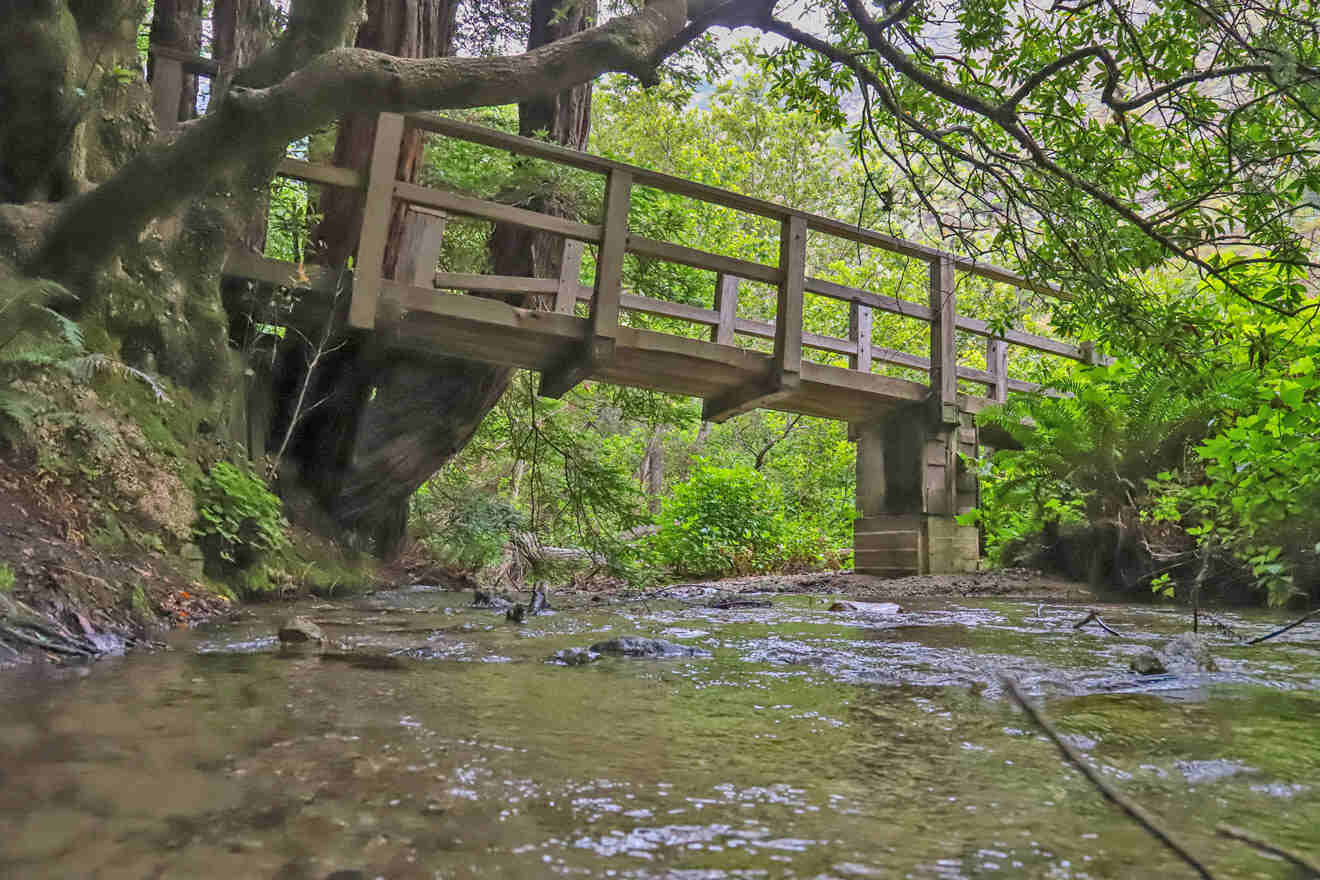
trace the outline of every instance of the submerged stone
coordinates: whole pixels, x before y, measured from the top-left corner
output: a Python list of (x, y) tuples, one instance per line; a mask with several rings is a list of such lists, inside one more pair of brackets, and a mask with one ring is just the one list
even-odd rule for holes
[(600, 658), (600, 653), (586, 648), (569, 648), (558, 651), (549, 658), (548, 662), (566, 666), (577, 666), (586, 665)]
[(1208, 641), (1202, 636), (1192, 633), (1184, 633), (1171, 640), (1162, 652), (1166, 667), (1188, 671), (1202, 671), (1213, 672), (1219, 670), (1209, 647)]
[(279, 626), (278, 637), (281, 643), (287, 645), (296, 645), (314, 642), (322, 645), (325, 641), (324, 636), (319, 627), (308, 618), (301, 616), (295, 616), (287, 619)]
[(1164, 662), (1156, 652), (1148, 647), (1143, 647), (1130, 659), (1129, 666), (1130, 670), (1140, 675), (1154, 675), (1163, 674), (1167, 672)]
[(681, 657), (709, 657), (710, 653), (702, 649), (657, 639), (634, 636), (622, 636), (592, 645), (590, 650), (600, 654), (655, 659), (663, 659)]

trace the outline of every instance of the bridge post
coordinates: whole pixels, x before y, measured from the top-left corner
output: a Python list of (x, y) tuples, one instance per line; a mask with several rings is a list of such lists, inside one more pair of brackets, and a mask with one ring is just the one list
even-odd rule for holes
[(718, 272), (716, 284), (715, 310), (718, 314), (718, 324), (711, 329), (711, 341), (724, 345), (733, 345), (736, 325), (740, 278)]
[(774, 351), (769, 373), (765, 377), (704, 401), (702, 420), (717, 423), (759, 407), (764, 407), (797, 391), (801, 385), (801, 379), (807, 232), (806, 219), (798, 214), (788, 214), (781, 222), (777, 310), (774, 328)]
[(977, 504), (976, 474), (962, 465), (961, 455), (975, 456), (977, 435), (973, 417), (959, 409), (957, 395), (955, 274), (952, 258), (943, 254), (930, 262), (929, 304), (932, 314), (930, 334), (930, 394), (928, 400), (894, 409), (878, 422), (854, 427), (857, 444), (857, 497), (859, 517), (854, 524), (855, 570), (884, 576), (975, 571), (979, 557), (979, 536), (976, 527), (958, 525), (956, 517)]
[(348, 315), (348, 323), (353, 329), (374, 330), (393, 205), (394, 190), (398, 172), (398, 164), (405, 128), (404, 116), (398, 114), (382, 113), (378, 117), (358, 244), (353, 294)]
[(975, 455), (976, 430), (972, 414), (959, 413), (957, 425), (933, 419), (926, 403), (915, 403), (894, 410), (878, 421), (852, 426), (857, 446), (857, 472), (856, 495), (859, 517), (854, 524), (854, 567), (857, 572), (890, 577), (975, 571), (979, 557), (978, 528), (958, 525), (955, 518), (977, 504), (976, 474), (963, 465), (958, 454)]
[(990, 393), (991, 399), (999, 403), (1006, 403), (1008, 388), (1007, 360), (1008, 346), (1003, 339), (987, 338), (985, 345), (985, 357), (987, 370), (995, 379), (994, 385), (990, 387)]
[(623, 263), (627, 245), (632, 173), (615, 168), (607, 178), (601, 242), (597, 254), (595, 282), (590, 308), (586, 340), (559, 364), (542, 373), (538, 390), (540, 397), (559, 398), (600, 368), (614, 362), (618, 331)]

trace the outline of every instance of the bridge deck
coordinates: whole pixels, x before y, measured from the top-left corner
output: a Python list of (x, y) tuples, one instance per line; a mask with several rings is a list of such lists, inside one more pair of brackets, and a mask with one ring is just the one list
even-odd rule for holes
[[(1007, 376), (1007, 347), (1014, 344), (1070, 359), (1095, 361), (1094, 349), (1016, 330), (996, 333), (986, 322), (956, 314), (955, 272), (1061, 296), (1007, 270), (781, 206), (547, 144), (431, 116), (381, 115), (369, 174), (286, 159), (280, 173), (320, 184), (366, 191), (356, 273), (348, 280), (350, 326), (375, 332), (381, 345), (537, 370), (542, 374), (542, 392), (557, 396), (584, 378), (703, 398), (708, 419), (720, 420), (756, 406), (862, 423), (898, 405), (934, 398), (947, 422), (956, 411), (973, 412), (1016, 391), (1034, 391), (1038, 386)], [(606, 198), (600, 224), (587, 224), (395, 179), (399, 144), (408, 126), (606, 174)], [(750, 262), (632, 234), (626, 226), (633, 182), (781, 221), (781, 254), (777, 265)], [(563, 239), (563, 274), (555, 280), (435, 272), (447, 215), (474, 217), (552, 233)], [(928, 303), (914, 303), (806, 275), (807, 231), (849, 239), (927, 262), (930, 274)], [(715, 309), (630, 294), (622, 288), (622, 265), (626, 253), (715, 272)], [(223, 270), (228, 276), (315, 291), (324, 299), (344, 279), (312, 266), (305, 277), (293, 265), (232, 251)], [(876, 310), (930, 324), (930, 359), (873, 344), (870, 330)], [(808, 293), (849, 303), (852, 329), (846, 339), (803, 332), (803, 297)], [(738, 287), (743, 279), (778, 287), (776, 321), (756, 321), (737, 315)], [(704, 325), (708, 340), (636, 328), (619, 321), (629, 311)], [(986, 338), (986, 370), (957, 364), (956, 330)], [(386, 243), (398, 202), (406, 205), (402, 251), (390, 278), (382, 272)], [(887, 363), (930, 373), (930, 385), (874, 373), (873, 364)], [(802, 356), (805, 347), (848, 357), (849, 368), (820, 364)], [(579, 279), (583, 247), (595, 247), (595, 283), (587, 288)], [(770, 354), (737, 346), (735, 336), (774, 340)], [(959, 379), (985, 386), (985, 397), (959, 393)], [(521, 297), (538, 297), (550, 310), (522, 307)]]
[[(387, 285), (384, 298), (386, 309), (396, 303), (406, 309), (425, 297), (427, 309), (406, 311), (398, 320), (382, 328), (385, 344), (545, 372), (552, 370), (568, 359), (586, 342), (591, 327), (587, 318), (511, 306), (502, 302), (459, 295), (449, 295), (401, 285)], [(765, 378), (773, 367), (773, 356), (729, 345), (624, 326), (617, 328), (614, 358), (593, 371), (593, 378), (610, 383), (698, 397), (707, 400), (722, 398)], [(761, 402), (768, 408), (851, 421), (866, 421), (898, 403), (923, 400), (928, 388), (920, 383), (803, 360), (799, 388)]]

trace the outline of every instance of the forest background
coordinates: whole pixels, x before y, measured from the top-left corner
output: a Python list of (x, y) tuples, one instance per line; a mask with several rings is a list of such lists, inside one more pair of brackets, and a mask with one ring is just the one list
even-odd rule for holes
[[(973, 171), (960, 176), (938, 155), (907, 147), (904, 126), (940, 114), (945, 94), (886, 91), (864, 70), (782, 23), (759, 23), (788, 42), (706, 42), (658, 70), (648, 89), (621, 74), (599, 78), (577, 110), (577, 145), (593, 152), (929, 243), (951, 246), (1064, 283), (1069, 300), (1032, 299), (969, 279), (958, 290), (960, 311), (992, 322), (1098, 341), (1113, 363), (1083, 368), (1024, 352), (1009, 362), (1010, 376), (1049, 383), (1061, 396), (1014, 395), (1002, 410), (981, 416), (1014, 434), (1020, 448), (966, 463), (981, 474), (981, 504), (967, 520), (981, 525), (989, 563), (1045, 565), (1144, 597), (1206, 591), (1280, 604), (1320, 591), (1320, 332), (1315, 325), (1317, 59), (1306, 54), (1307, 23), (1279, 17), (1268, 71), (1234, 67), (1232, 76), (1262, 75), (1258, 96), (1231, 110), (1226, 143), (1219, 118), (1189, 126), (1202, 95), (1189, 91), (1178, 122), (1091, 115), (1094, 108), (1060, 101), (1103, 85), (1103, 74), (1049, 62), (1041, 75), (1012, 73), (1037, 48), (1064, 37), (1019, 21), (1021, 54), (1000, 58), (1009, 36), (993, 4), (973, 4), (961, 14), (960, 44), (1026, 83), (1010, 100), (1016, 106), (1057, 76), (1041, 127), (1109, 190), (1138, 202), (1156, 196), (1171, 206), (1144, 226), (1067, 175), (1061, 188), (996, 172), (1004, 147), (971, 124), (936, 133)], [(570, 546), (585, 550), (586, 569), (631, 581), (848, 566), (855, 476), (847, 425), (760, 410), (719, 426), (702, 423), (697, 402), (588, 383), (558, 402), (536, 398), (533, 377), (517, 374), (458, 454), (410, 498), (407, 530), (426, 552), (457, 568), (494, 578), (517, 547)], [(7, 286), (6, 305), (32, 317), (4, 345), (7, 375), (3, 414), (15, 451), (61, 419), (59, 406), (41, 410), (26, 383), (40, 371), (71, 363), (78, 381), (146, 384), (160, 398), (215, 379), (107, 339), (127, 331), (87, 325), (73, 284), (38, 279)], [(299, 418), (296, 409), (269, 462), (222, 454), (183, 475), (196, 490), (197, 523), (180, 531), (228, 565), (209, 569), (227, 576), (284, 549), (296, 464), (279, 460)], [(510, 203), (549, 205), (564, 216), (589, 216), (602, 200), (599, 182), (468, 144), (431, 139), (419, 155), (415, 179)], [(776, 258), (776, 232), (718, 207), (642, 190), (629, 222), (640, 233), (759, 262)], [(342, 260), (329, 218), (338, 210), (316, 188), (278, 178), (260, 192), (262, 252), (293, 263)], [(536, 40), (537, 26), (582, 31), (594, 22), (584, 5), (503, 4), (458, 18), (459, 40), (487, 55)], [(808, 255), (813, 274), (903, 299), (925, 299), (924, 271), (900, 257), (840, 246)], [(1164, 15), (1141, 18), (1135, 47), (1158, 37), (1157, 66), (1139, 57), (1157, 98), (1187, 86), (1203, 20), (1172, 3)], [(710, 306), (712, 278), (697, 271), (634, 258), (625, 267), (625, 287), (650, 296)], [(481, 272), (506, 259), (489, 224), (450, 220), (441, 269)], [(182, 18), (141, 9), (138, 66), (117, 64), (103, 87), (129, 89), (144, 82), (153, 29)], [(470, 121), (564, 141), (564, 133), (528, 125), (527, 103), (456, 112)], [(248, 356), (317, 347), (257, 320), (240, 334)], [(924, 325), (885, 315), (873, 332), (882, 345), (925, 356)], [(293, 154), (327, 162), (343, 148), (344, 127), (330, 126), (292, 144)], [(812, 302), (805, 321), (813, 332), (847, 335), (847, 307)], [(771, 318), (773, 294), (749, 289), (739, 316)], [(256, 596), (277, 588), (283, 578), (244, 575), (239, 590)], [(909, 100), (914, 116), (876, 111), (875, 96)], [(982, 367), (985, 351), (960, 334), (960, 362)], [(917, 13), (912, 32), (941, 27), (936, 4)], [(824, 27), (845, 44), (859, 36), (837, 14)], [(264, 25), (275, 42), (286, 24), (277, 10)], [(631, 317), (673, 332), (694, 332), (657, 318)], [(1085, 47), (1059, 58), (1070, 63), (1095, 52)], [(1190, 151), (1195, 160), (1172, 165), (1169, 155)], [(197, 24), (197, 51), (207, 51), (205, 28)], [(207, 111), (206, 89), (189, 112)], [(264, 484), (286, 495), (283, 510)]]

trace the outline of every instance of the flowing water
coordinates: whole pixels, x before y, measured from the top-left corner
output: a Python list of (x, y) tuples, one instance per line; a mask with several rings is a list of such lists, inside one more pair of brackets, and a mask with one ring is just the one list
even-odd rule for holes
[[(1155, 813), (1223, 877), (1293, 877), (1287, 865), (1214, 835), (1218, 821), (1245, 827), (1290, 848), (1320, 855), (1320, 621), (1254, 648), (1212, 634), (1220, 671), (1139, 678), (1127, 671), (1127, 657), (1141, 645), (1157, 646), (1187, 627), (1187, 617), (1153, 609), (1102, 608), (1122, 637), (1073, 628), (1079, 607), (1004, 600), (926, 601), (893, 615), (882, 608), (830, 613), (828, 596), (773, 596), (773, 607), (715, 610), (678, 599), (546, 615), (517, 627), (491, 611), (468, 608), (469, 595), (416, 587), (359, 601), (300, 605), (334, 643), (333, 655), (282, 655), (271, 633), (288, 608), (259, 609), (238, 620), (173, 634), (167, 651), (108, 660), (81, 671), (4, 673), (0, 678), (0, 876), (8, 878), (422, 878), (583, 876), (631, 878), (1114, 877), (1194, 876), (1098, 795), (1003, 696), (997, 674), (1013, 675), (1106, 778)], [(622, 634), (649, 635), (708, 650), (710, 657), (659, 661), (612, 658), (573, 668), (545, 662), (553, 652)], [(1224, 612), (1241, 636), (1266, 633), (1276, 616)]]

